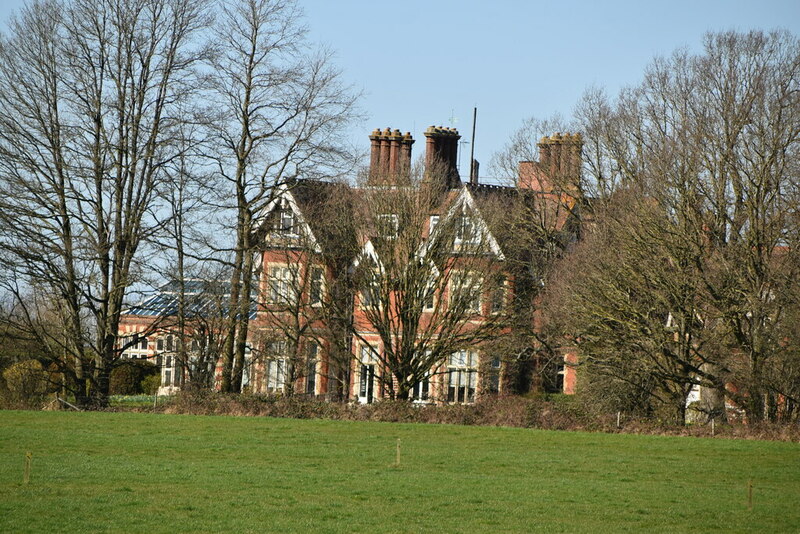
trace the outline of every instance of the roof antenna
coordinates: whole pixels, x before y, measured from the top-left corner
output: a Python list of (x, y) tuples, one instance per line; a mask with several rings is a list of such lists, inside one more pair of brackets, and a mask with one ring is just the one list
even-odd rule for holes
[(474, 159), (475, 135), (477, 111), (477, 107), (473, 107), (473, 123), (471, 143), (470, 162), (470, 182), (473, 186), (478, 184), (478, 166), (475, 164), (477, 163)]

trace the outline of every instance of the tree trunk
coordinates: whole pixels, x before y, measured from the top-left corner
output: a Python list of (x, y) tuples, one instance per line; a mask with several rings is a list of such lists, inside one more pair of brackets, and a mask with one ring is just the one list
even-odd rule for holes
[(228, 316), (226, 332), (226, 337), (222, 355), (223, 363), (220, 390), (225, 393), (233, 392), (233, 384), (234, 360), (236, 336), (238, 323), (237, 318), (241, 288), (241, 274), (243, 251), (241, 233), (241, 226), (239, 226), (234, 260), (233, 271), (231, 277)]
[(249, 329), (253, 272), (254, 266), (254, 254), (250, 240), (251, 217), (248, 211), (244, 218), (242, 242), (242, 254), (241, 285), (236, 318), (235, 343), (235, 351), (233, 357), (233, 365), (231, 379), (230, 390), (237, 393), (241, 391), (243, 374)]

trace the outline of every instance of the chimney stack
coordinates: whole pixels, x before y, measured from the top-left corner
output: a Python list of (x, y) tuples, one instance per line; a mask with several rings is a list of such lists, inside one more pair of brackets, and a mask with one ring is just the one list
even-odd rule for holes
[(479, 175), (479, 169), (480, 165), (478, 160), (472, 158), (472, 163), (470, 173), (470, 183), (473, 185), (478, 185)]
[(581, 155), (583, 143), (580, 132), (573, 135), (568, 133), (562, 134), (558, 132), (549, 137), (543, 137), (538, 145), (540, 149), (540, 165), (555, 183), (565, 186), (569, 184), (577, 184), (581, 174)]
[(538, 164), (534, 162), (520, 162), (519, 187), (532, 189), (543, 192), (551, 192), (556, 188), (566, 191), (573, 191), (577, 189), (580, 181), (582, 162), (582, 150), (583, 142), (581, 134), (555, 133), (554, 135), (542, 137), (538, 145), (540, 151)]
[(394, 185), (408, 181), (411, 167), (411, 148), (414, 141), (409, 131), (404, 135), (397, 129), (393, 130), (386, 128), (385, 130), (375, 129), (369, 137), (371, 143), (368, 185)]
[(458, 143), (460, 136), (456, 128), (448, 128), (431, 126), (425, 130), (426, 144), (426, 180), (439, 180), (447, 188), (456, 188), (460, 182), (457, 166)]

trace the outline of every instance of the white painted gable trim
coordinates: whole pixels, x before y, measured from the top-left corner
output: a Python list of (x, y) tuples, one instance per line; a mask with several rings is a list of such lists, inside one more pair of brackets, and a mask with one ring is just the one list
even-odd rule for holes
[(378, 269), (380, 274), (383, 274), (384, 269), (379, 257), (371, 240), (368, 240), (362, 247), (361, 251), (357, 255), (352, 264), (352, 269), (354, 270), (358, 268), (361, 263), (363, 258), (369, 258), (373, 260)]
[[(463, 185), (458, 197), (448, 211), (444, 218), (446, 220), (464, 211), (465, 206), (469, 208), (478, 228), (483, 234), (487, 236), (487, 242), (493, 254), (495, 254), (499, 260), (504, 261), (505, 257), (497, 241), (491, 233), (475, 203), (474, 198), (465, 186)], [(437, 229), (442, 224), (442, 220), (437, 225)]]
[(277, 187), (277, 192), (273, 199), (260, 211), (258, 227), (266, 224), (268, 216), (280, 201), (285, 200), (289, 206), (296, 218), (298, 226), (309, 238), (315, 253), (321, 253), (322, 251), (318, 241), (314, 235), (295, 199), (289, 187), (285, 183)]

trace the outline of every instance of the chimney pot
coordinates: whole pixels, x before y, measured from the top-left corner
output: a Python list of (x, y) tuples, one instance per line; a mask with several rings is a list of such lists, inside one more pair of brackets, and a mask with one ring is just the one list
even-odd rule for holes
[(369, 136), (371, 144), (368, 183), (370, 185), (396, 184), (401, 180), (407, 180), (411, 161), (411, 148), (414, 141), (409, 131), (404, 136), (400, 130), (388, 127), (384, 129), (375, 129)]
[(583, 142), (580, 132), (574, 134), (557, 132), (549, 137), (542, 137), (538, 145), (540, 152), (538, 170), (533, 171), (526, 166), (520, 165), (520, 187), (524, 187), (526, 183), (528, 187), (537, 186), (543, 190), (552, 190), (553, 186), (572, 189), (576, 188), (580, 179), (581, 165), (581, 153)]
[[(445, 127), (440, 125), (427, 128), (425, 132), (426, 142), (426, 152), (427, 180), (437, 179), (442, 181), (444, 186), (448, 188), (453, 188), (460, 182), (457, 167), (457, 155), (459, 134), (456, 128)], [(432, 172), (437, 164), (442, 168), (436, 170), (441, 172), (443, 176), (433, 176)]]

